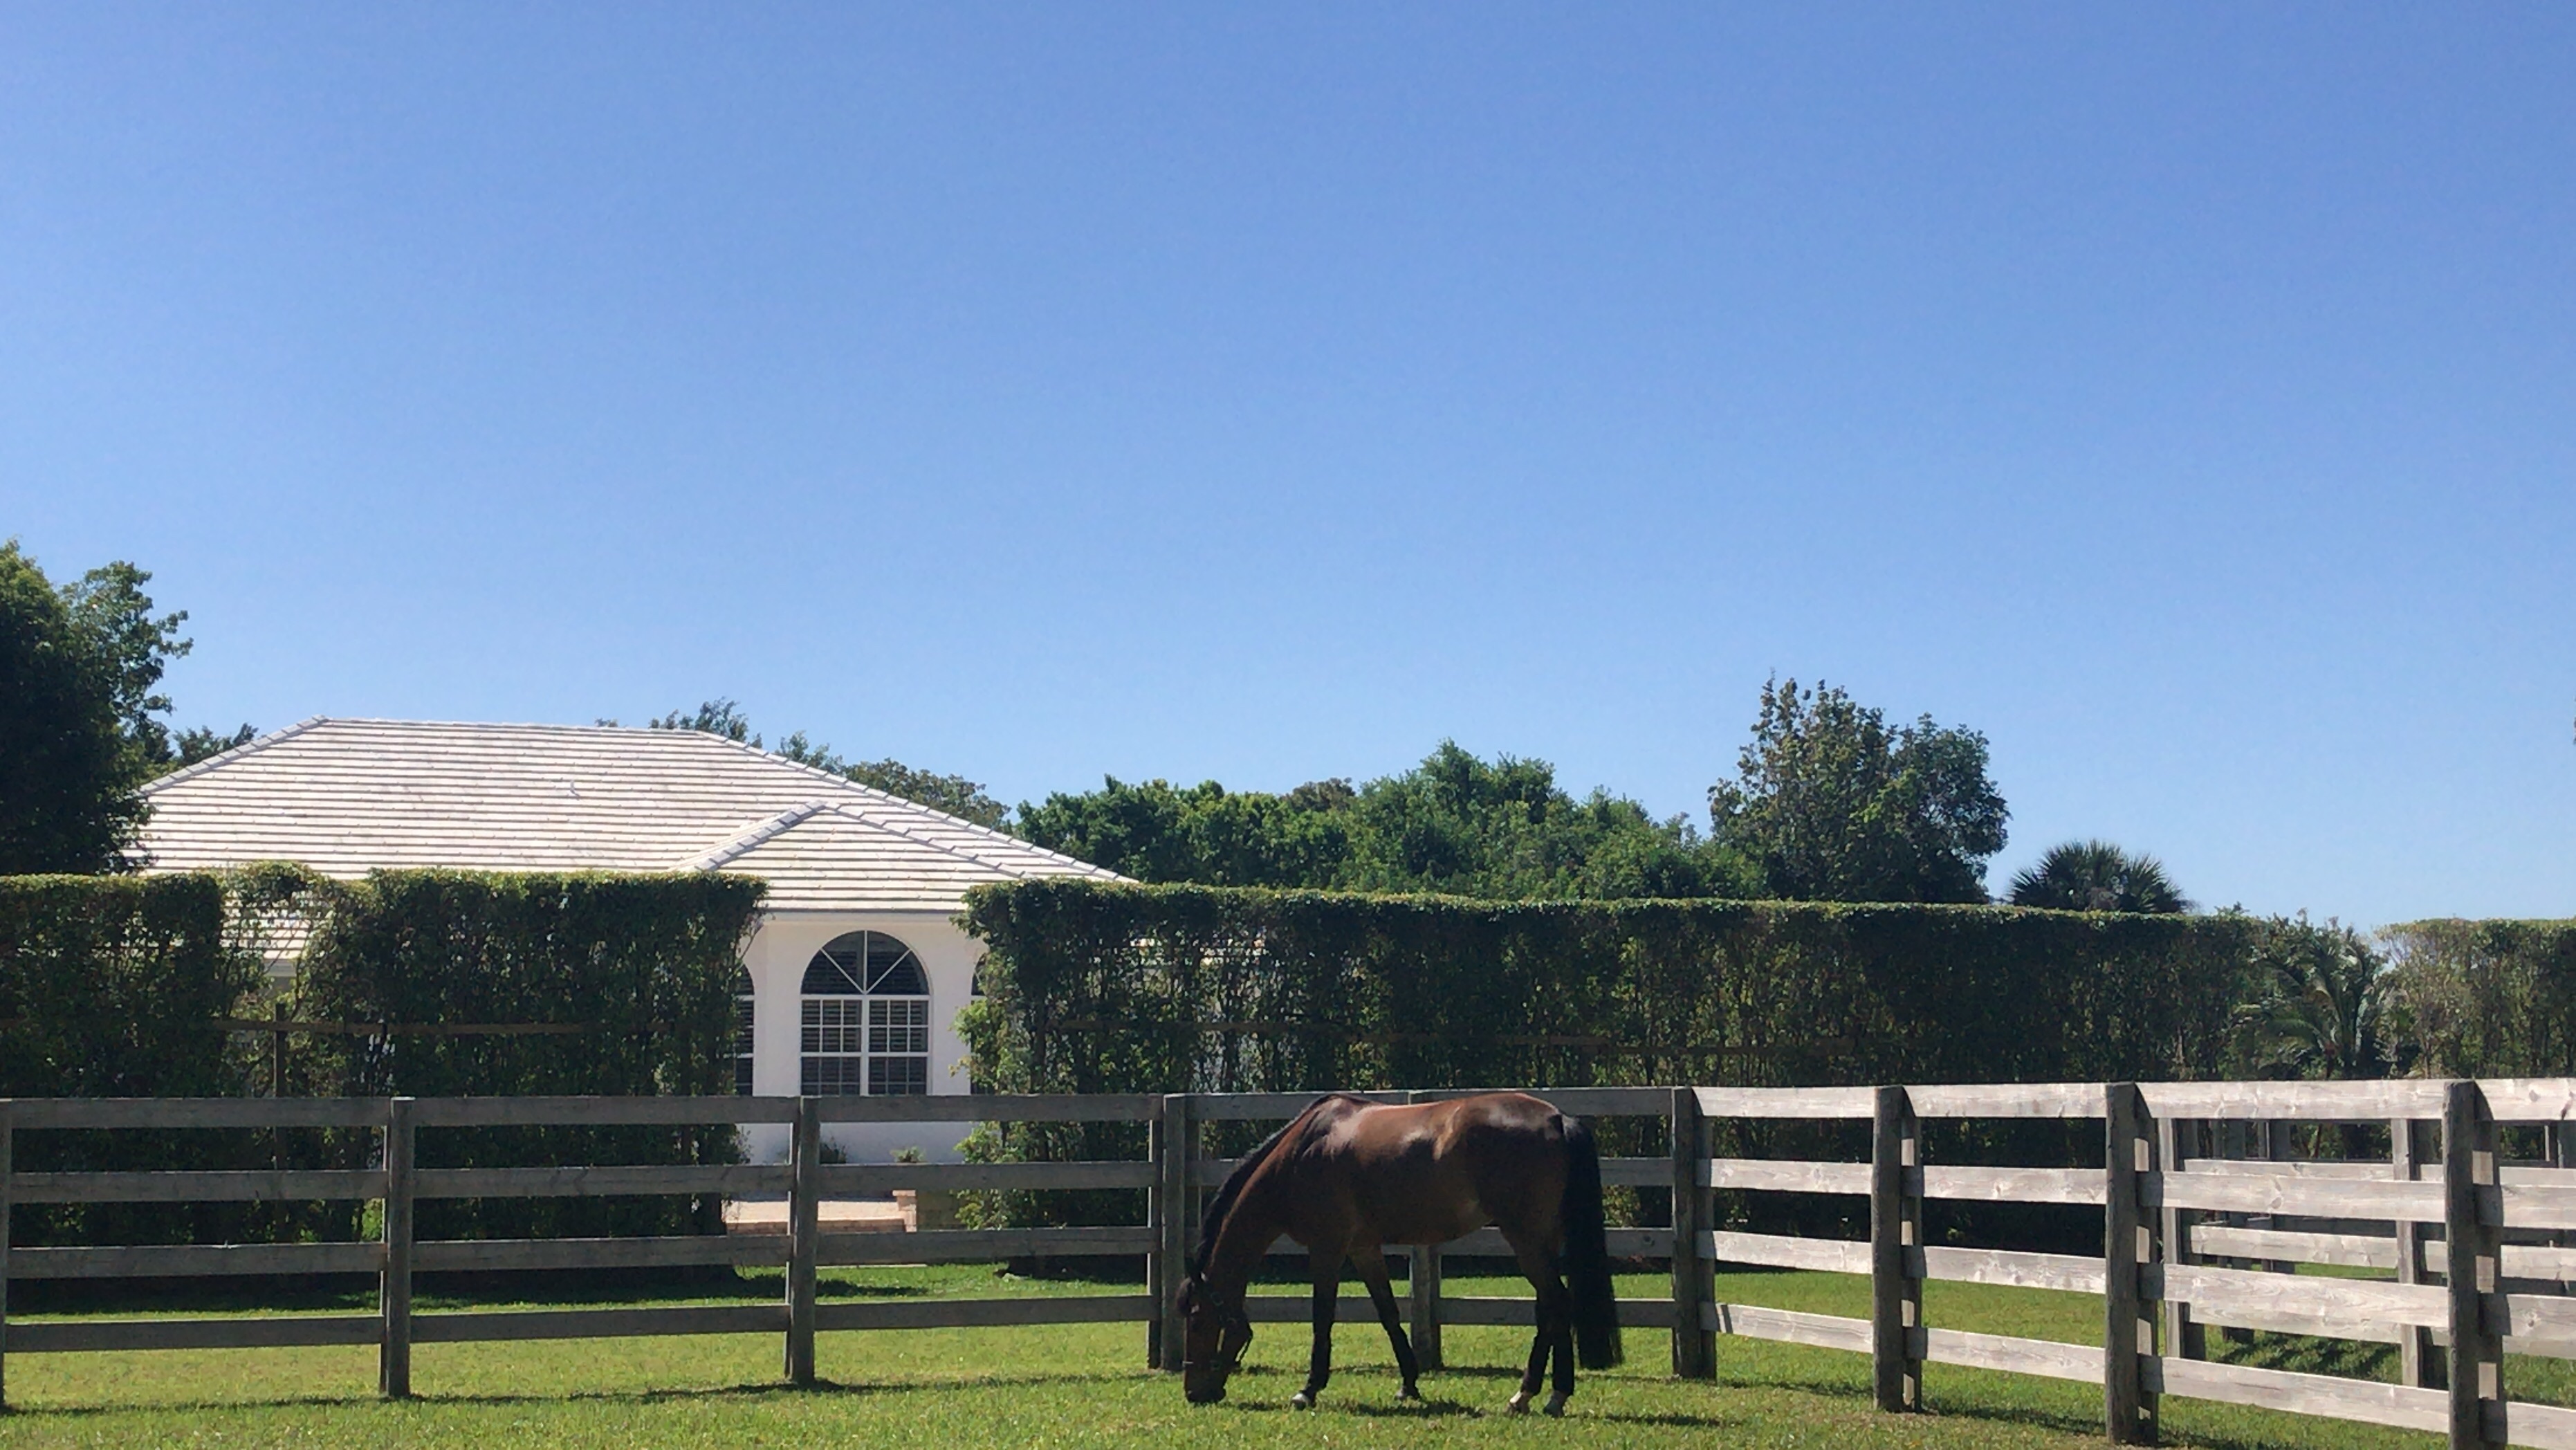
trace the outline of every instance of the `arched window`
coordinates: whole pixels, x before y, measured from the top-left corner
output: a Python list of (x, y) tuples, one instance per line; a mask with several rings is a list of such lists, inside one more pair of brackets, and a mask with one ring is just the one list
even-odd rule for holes
[(859, 931), (834, 939), (810, 960), (801, 987), (801, 1092), (808, 1095), (889, 1095), (928, 1093), (929, 1011), (927, 976), (911, 948), (881, 932)]
[(754, 985), (746, 970), (737, 970), (733, 984), (736, 1028), (732, 1045), (735, 1089), (737, 1095), (749, 1096), (753, 1094), (754, 1006)]

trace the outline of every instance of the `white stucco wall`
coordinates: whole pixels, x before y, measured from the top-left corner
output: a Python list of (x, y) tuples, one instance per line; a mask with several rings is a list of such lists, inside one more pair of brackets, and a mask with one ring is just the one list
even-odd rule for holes
[[(796, 1096), (800, 1086), (799, 1048), (800, 988), (806, 966), (816, 951), (844, 933), (865, 929), (894, 935), (913, 950), (929, 978), (931, 1020), (929, 1086), (933, 1094), (965, 1094), (970, 1088), (964, 1072), (965, 1047), (955, 1028), (955, 1016), (971, 1000), (974, 969), (982, 950), (979, 943), (939, 912), (782, 912), (764, 918), (745, 951), (745, 965), (754, 987), (754, 1091), (761, 1096)], [(969, 1124), (878, 1125), (826, 1124), (824, 1137), (856, 1162), (887, 1162), (900, 1147), (919, 1147), (930, 1161), (957, 1161), (957, 1146)], [(753, 1162), (783, 1162), (787, 1152), (787, 1130), (781, 1125), (755, 1125), (745, 1130), (745, 1146)]]

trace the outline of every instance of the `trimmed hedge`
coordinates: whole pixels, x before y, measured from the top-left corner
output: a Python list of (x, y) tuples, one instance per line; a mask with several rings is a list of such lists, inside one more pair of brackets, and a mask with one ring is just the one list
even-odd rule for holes
[[(434, 1024), (564, 1024), (586, 1029), (575, 1033), (507, 1036), (321, 1036), (302, 1052), (293, 1091), (324, 1095), (723, 1095), (733, 1091), (734, 980), (765, 888), (757, 879), (728, 875), (508, 874), (424, 870), (376, 873), (361, 882), (328, 885), (294, 992), (297, 1015), (312, 1020)], [(415, 1150), (421, 1167), (735, 1162), (739, 1153), (732, 1130), (650, 1127), (424, 1129)], [(688, 1204), (664, 1198), (424, 1200), (415, 1212), (422, 1237), (451, 1238), (721, 1232), (720, 1202), (712, 1195)]]
[(1039, 880), (977, 888), (961, 921), (986, 942), (981, 1001), (962, 1019), (981, 1086), (1013, 1092), (1208, 1091), (1684, 1082), (1774, 1084), (2196, 1078), (2216, 1073), (2234, 987), (2257, 922), (2245, 917), (2085, 914), (1989, 907), (1724, 901), (1532, 902)]
[[(1536, 902), (1043, 880), (977, 888), (960, 921), (986, 943), (979, 1001), (961, 1017), (980, 1088), (1008, 1092), (1314, 1091), (1347, 1088), (1725, 1083), (1791, 1085), (2214, 1077), (2246, 948), (2262, 925), (2249, 918), (2083, 914), (2003, 908), (1709, 900)], [(1941, 1128), (1945, 1161), (2055, 1162), (2098, 1151), (2098, 1127), (2021, 1124)], [(1055, 1159), (1133, 1154), (1136, 1134), (1106, 1125), (1022, 1125), (969, 1140), (979, 1157)], [(1720, 1152), (1849, 1158), (1867, 1146), (1836, 1125), (1729, 1124), (1720, 1132)], [(985, 1222), (1099, 1221), (1133, 1207), (1107, 1194), (993, 1194), (974, 1206)], [(1848, 1201), (1748, 1202), (1756, 1227), (1849, 1233)], [(1616, 1119), (1602, 1125), (1605, 1152), (1664, 1152), (1659, 1133)], [(2032, 1227), (1989, 1211), (1966, 1231), (2027, 1238)], [(1649, 1189), (1613, 1211), (1661, 1222), (1662, 1197)], [(1220, 1153), (1248, 1147), (1250, 1124), (1215, 1133)]]
[[(226, 945), (227, 901), (222, 881), (209, 874), (152, 877), (48, 876), (0, 877), (0, 1096), (225, 1096), (241, 1091), (244, 1064), (211, 1020), (233, 1013), (259, 985), (258, 961)], [(18, 1243), (151, 1241), (202, 1235), (210, 1240), (251, 1232), (258, 1213), (246, 1204), (19, 1205), (12, 1234)], [(205, 1133), (20, 1133), (14, 1159), (19, 1171), (228, 1167), (238, 1146)]]
[(2420, 921), (2389, 928), (2382, 934), (2390, 949), (2387, 1034), (2401, 1060), (2416, 1073), (2433, 1076), (2576, 1076), (2576, 920), (2445, 920)]
[[(649, 876), (386, 872), (349, 884), (280, 864), (227, 876), (0, 878), (0, 1022), (0, 1092), (32, 1096), (236, 1096), (265, 1089), (265, 1054), (214, 1021), (244, 1013), (264, 982), (263, 955), (301, 962), (287, 1001), (296, 1020), (396, 1024), (568, 1024), (584, 1030), (550, 1035), (290, 1034), (286, 1070), (289, 1095), (730, 1094), (735, 979), (765, 888), (756, 879), (707, 873)], [(375, 1133), (295, 1132), (27, 1133), (18, 1140), (21, 1168), (365, 1166), (375, 1154)], [(347, 1205), (121, 1205), (18, 1209), (22, 1242), (129, 1242), (355, 1236), (359, 1206)], [(727, 1162), (739, 1153), (731, 1129), (638, 1128), (423, 1130), (417, 1149), (422, 1166)], [(720, 1231), (720, 1205), (710, 1197), (692, 1204), (667, 1199), (423, 1201), (417, 1222), (425, 1238)]]
[(152, 877), (46, 876), (0, 877), (0, 1096), (140, 1096), (227, 1095), (239, 1090), (239, 1065), (227, 1060), (225, 1039), (208, 1022), (233, 1012), (259, 983), (258, 962), (226, 947), (226, 896), (219, 877), (186, 874)]

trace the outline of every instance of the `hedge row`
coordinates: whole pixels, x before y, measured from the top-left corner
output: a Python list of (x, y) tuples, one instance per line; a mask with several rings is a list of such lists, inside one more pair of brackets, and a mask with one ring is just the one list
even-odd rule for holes
[[(755, 880), (711, 873), (666, 876), (524, 875), (407, 870), (336, 883), (290, 866), (267, 866), (229, 876), (59, 877), (0, 881), (0, 1021), (0, 1090), (27, 1095), (243, 1095), (266, 1081), (262, 1037), (227, 1036), (215, 1019), (248, 1015), (266, 976), (261, 960), (285, 954), (299, 965), (286, 1005), (295, 1020), (339, 1023), (575, 1025), (579, 1032), (524, 1036), (291, 1034), (285, 1067), (290, 1096), (730, 1093), (734, 981), (764, 888)], [(30, 1133), (20, 1139), (25, 1169), (137, 1166), (363, 1166), (376, 1150), (373, 1133)], [(135, 1206), (19, 1210), (27, 1242), (138, 1242), (195, 1235), (348, 1237), (358, 1230), (356, 1206)], [(650, 1128), (423, 1131), (417, 1157), (424, 1166), (730, 1161), (737, 1151), (730, 1132)], [(714, 1231), (720, 1206), (712, 1198), (690, 1205), (662, 1199), (425, 1201), (417, 1212), (424, 1237)]]
[[(1876, 906), (1716, 900), (1506, 903), (1462, 898), (1033, 881), (977, 889), (962, 920), (986, 945), (981, 1000), (961, 1019), (982, 1087), (1011, 1092), (1313, 1091), (1329, 1087), (1578, 1086), (1689, 1082), (1792, 1085), (2212, 1077), (2255, 921), (2241, 917), (2124, 916), (1953, 906)], [(2029, 1124), (1949, 1132), (1937, 1149), (1947, 1161), (2054, 1162), (2080, 1150), (2081, 1125)], [(1116, 1128), (1031, 1125), (983, 1135), (970, 1146), (995, 1158), (1086, 1158), (1136, 1150)], [(1866, 1148), (1827, 1126), (1729, 1125), (1719, 1152), (1841, 1158)], [(1103, 1194), (993, 1195), (976, 1207), (986, 1222), (1087, 1221), (1128, 1208)], [(1842, 1201), (1786, 1204), (1768, 1196), (1745, 1207), (1755, 1227), (1847, 1232)], [(1607, 1152), (1664, 1152), (1651, 1124), (1604, 1123)], [(1661, 1197), (1650, 1190), (1623, 1209), (1661, 1222)], [(2008, 1238), (2039, 1226), (1981, 1222), (1965, 1231)], [(1219, 1134), (1218, 1152), (1240, 1151), (1250, 1125)]]
[(2449, 920), (2408, 923), (2382, 933), (2392, 964), (2387, 975), (2388, 1033), (2419, 1073), (2434, 1076), (2555, 1076), (2576, 1073), (2576, 921)]
[(1537, 902), (1041, 880), (978, 888), (963, 920), (986, 943), (981, 1002), (963, 1019), (980, 1083), (1000, 1091), (1305, 1091), (1327, 1086), (1595, 1085), (1677, 1082), (1775, 1084), (2195, 1078), (2214, 1075), (2247, 945), (2260, 924), (2242, 916), (2127, 916), (1981, 907), (1722, 901)]

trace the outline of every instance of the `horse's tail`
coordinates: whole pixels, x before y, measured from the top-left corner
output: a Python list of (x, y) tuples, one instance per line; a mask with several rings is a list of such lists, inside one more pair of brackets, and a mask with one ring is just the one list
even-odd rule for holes
[(1623, 1358), (1615, 1292), (1607, 1246), (1598, 1146), (1589, 1125), (1574, 1117), (1563, 1117), (1567, 1164), (1560, 1218), (1564, 1239), (1564, 1264), (1570, 1295), (1578, 1359), (1584, 1369), (1604, 1369), (1619, 1364)]

